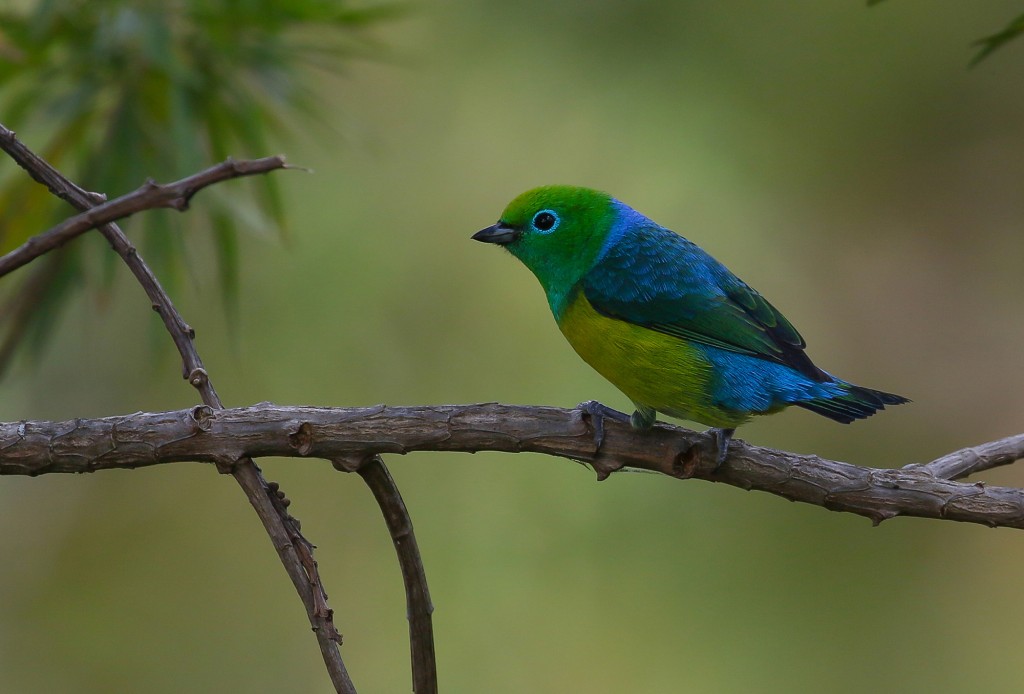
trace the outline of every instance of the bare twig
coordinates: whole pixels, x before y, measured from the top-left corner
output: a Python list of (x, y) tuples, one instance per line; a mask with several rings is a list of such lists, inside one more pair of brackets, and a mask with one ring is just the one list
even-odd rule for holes
[[(298, 521), (289, 514), (283, 495), (269, 485), (251, 458), (237, 456), (218, 460), (218, 469), (232, 474), (259, 516), (279, 557), (304, 604), (331, 680), (338, 692), (352, 694), (356, 691), (338, 649), (341, 637), (333, 623), (333, 612), (327, 605), (327, 596), (320, 580), (312, 554), (313, 545), (300, 533)], [(163, 321), (182, 358), (183, 376), (198, 390), (206, 407), (219, 409), (223, 407), (193, 343), (195, 333), (179, 314), (169, 296), (117, 224), (107, 223), (98, 227), (100, 231), (129, 267), (146, 292), (153, 306)], [(13, 132), (0, 124), (0, 147), (37, 181), (45, 185), (56, 195), (80, 210), (87, 210), (103, 203), (103, 196), (87, 192), (69, 180), (18, 140)], [(284, 167), (283, 159), (270, 158), (267, 170)], [(185, 202), (197, 189), (182, 188), (179, 192)], [(212, 176), (233, 177), (229, 164), (226, 170)]]
[[(646, 469), (682, 479), (691, 477), (767, 492), (795, 501), (866, 516), (876, 523), (899, 515), (970, 522), (993, 526), (1024, 528), (1024, 490), (976, 483), (962, 483), (936, 477), (924, 466), (890, 469), (873, 468), (732, 442), (727, 460), (716, 471), (714, 461), (703, 459), (707, 435), (662, 423), (643, 433), (610, 418), (605, 420), (605, 436), (600, 452), (595, 451), (591, 428), (581, 410), (494, 404), (405, 407), (340, 408), (291, 407), (266, 404), (216, 411), (205, 408), (66, 422), (19, 422), (0, 424), (0, 473), (29, 475), (136, 467), (187, 460), (214, 462), (246, 456), (316, 457), (332, 460), (389, 453), (404, 454), (416, 451), (479, 451), (536, 452), (590, 463), (602, 478), (623, 467)], [(983, 467), (1024, 457), (1020, 435), (975, 448)]]
[(372, 492), (382, 511), (397, 553), (407, 598), (407, 616), (409, 623), (413, 686), (415, 694), (437, 694), (437, 678), (432, 623), (433, 606), (429, 594), (424, 568), (409, 513), (394, 481), (379, 455), (372, 455), (367, 457), (356, 456), (334, 459), (335, 468), (345, 472), (356, 471), (363, 479)]
[(61, 246), (68, 241), (88, 231), (148, 209), (169, 208), (181, 211), (186, 210), (193, 195), (203, 188), (232, 178), (260, 174), (287, 167), (283, 157), (275, 156), (260, 159), (236, 161), (230, 159), (203, 171), (175, 182), (161, 185), (149, 180), (135, 191), (109, 201), (101, 203), (65, 220), (47, 231), (30, 238), (20, 246), (0, 257), (0, 277)]

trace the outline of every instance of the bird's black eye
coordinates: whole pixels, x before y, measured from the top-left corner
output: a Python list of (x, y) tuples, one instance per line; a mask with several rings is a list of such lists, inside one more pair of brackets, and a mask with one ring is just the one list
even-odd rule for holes
[(559, 225), (559, 218), (552, 210), (542, 210), (533, 216), (532, 224), (538, 231), (548, 233), (554, 230)]

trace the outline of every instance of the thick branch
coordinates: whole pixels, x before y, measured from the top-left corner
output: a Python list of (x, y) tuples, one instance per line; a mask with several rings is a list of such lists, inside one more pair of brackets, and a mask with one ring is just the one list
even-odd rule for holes
[[(289, 407), (264, 403), (250, 407), (220, 410), (204, 408), (64, 422), (20, 422), (0, 424), (0, 474), (34, 475), (57, 472), (90, 472), (101, 469), (130, 468), (186, 460), (212, 462), (249, 456), (315, 457), (333, 460), (387, 453), (404, 454), (416, 451), (531, 451), (590, 463), (602, 478), (624, 466), (655, 471), (678, 478), (692, 477), (768, 492), (793, 500), (865, 516), (877, 523), (900, 514), (1024, 529), (1024, 490), (952, 481), (932, 474), (927, 466), (911, 465), (901, 469), (878, 469), (753, 446), (739, 440), (730, 445), (730, 456), (718, 470), (700, 454), (707, 442), (704, 434), (662, 424), (644, 433), (609, 418), (605, 422), (605, 436), (600, 452), (596, 452), (591, 427), (582, 411), (494, 404), (405, 407), (341, 408)], [(1024, 458), (1024, 436), (1016, 436), (975, 448), (978, 470)]]

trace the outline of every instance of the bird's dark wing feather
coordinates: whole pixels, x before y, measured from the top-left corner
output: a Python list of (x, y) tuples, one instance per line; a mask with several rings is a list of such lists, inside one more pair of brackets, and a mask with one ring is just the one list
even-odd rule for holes
[(582, 289), (587, 299), (599, 313), (684, 339), (785, 364), (818, 381), (830, 380), (829, 376), (816, 367), (804, 352), (805, 342), (789, 321), (766, 300), (698, 246), (674, 233), (653, 224), (626, 229), (582, 280)]

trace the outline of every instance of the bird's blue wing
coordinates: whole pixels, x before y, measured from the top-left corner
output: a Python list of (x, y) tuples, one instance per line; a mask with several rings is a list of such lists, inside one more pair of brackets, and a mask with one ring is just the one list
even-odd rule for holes
[(805, 342), (789, 321), (766, 300), (698, 246), (671, 231), (649, 222), (642, 225), (633, 225), (621, 232), (582, 281), (582, 289), (587, 299), (599, 313), (684, 339), (785, 364), (817, 381), (829, 380), (829, 376), (816, 367), (804, 353)]

